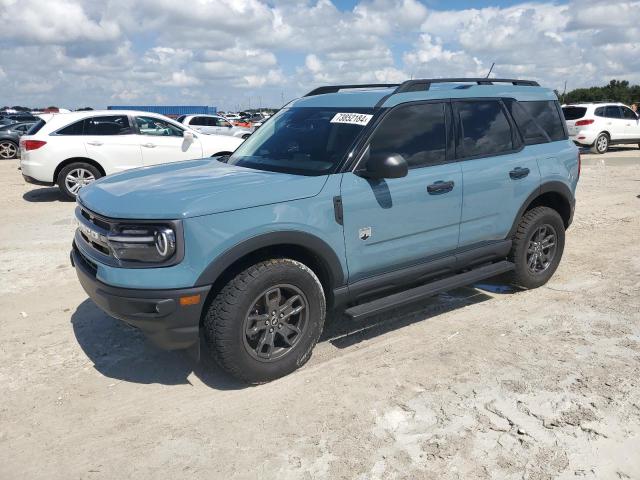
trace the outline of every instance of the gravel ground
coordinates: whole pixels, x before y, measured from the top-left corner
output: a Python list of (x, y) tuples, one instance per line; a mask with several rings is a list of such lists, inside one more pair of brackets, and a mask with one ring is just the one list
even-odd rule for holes
[(62, 201), (55, 190), (24, 185), (14, 161), (0, 162), (0, 200), (3, 207), (0, 249), (0, 479), (218, 478), (223, 479), (536, 479), (559, 478), (616, 479), (640, 478), (640, 155), (637, 149), (617, 149), (607, 156), (585, 157), (574, 224), (568, 233), (564, 258), (554, 278), (544, 287), (531, 291), (513, 291), (497, 281), (458, 290), (359, 324), (332, 317), (309, 365), (288, 377), (263, 386), (246, 388), (208, 365), (195, 365), (184, 353), (157, 351), (136, 331), (100, 312), (84, 294), (68, 261), (74, 204)]

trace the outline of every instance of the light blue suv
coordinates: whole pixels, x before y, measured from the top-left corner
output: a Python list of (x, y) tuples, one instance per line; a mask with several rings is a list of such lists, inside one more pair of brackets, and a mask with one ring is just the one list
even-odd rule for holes
[(532, 289), (546, 283), (559, 265), (575, 204), (574, 195), (580, 172), (578, 148), (569, 140), (561, 110), (554, 93), (529, 80), (463, 79), (411, 80), (398, 85), (349, 85), (321, 87), (285, 106), (230, 156), (180, 162), (129, 171), (102, 179), (81, 191), (75, 213), (79, 223), (71, 254), (80, 282), (97, 305), (111, 315), (143, 330), (160, 348), (199, 350), (201, 336), (222, 368), (247, 382), (260, 383), (288, 374), (306, 362), (321, 333), (328, 309), (340, 309), (353, 319), (390, 311), (398, 306), (509, 271), (516, 285)]

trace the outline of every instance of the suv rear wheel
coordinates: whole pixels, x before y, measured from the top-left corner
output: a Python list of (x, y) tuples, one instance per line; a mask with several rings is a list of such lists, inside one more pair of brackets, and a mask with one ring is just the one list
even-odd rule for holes
[(605, 133), (599, 134), (590, 150), (594, 153), (603, 154), (607, 152), (609, 147), (609, 136)]
[(264, 261), (251, 266), (234, 277), (215, 297), (204, 318), (204, 337), (211, 353), (218, 364), (231, 375), (249, 383), (263, 383), (287, 375), (307, 362), (322, 331), (326, 312), (326, 303), (322, 286), (316, 275), (306, 265), (291, 259), (282, 258)]
[(515, 265), (515, 270), (513, 274), (513, 283), (524, 288), (536, 288), (546, 283), (554, 273), (558, 266), (563, 253), (565, 238), (565, 230), (563, 220), (555, 210), (547, 207), (536, 207), (525, 213), (521, 220), (514, 236), (510, 259)]
[(81, 188), (93, 182), (102, 176), (99, 170), (94, 166), (88, 163), (82, 162), (74, 162), (64, 167), (59, 173), (57, 182), (60, 189), (67, 198), (74, 200)]

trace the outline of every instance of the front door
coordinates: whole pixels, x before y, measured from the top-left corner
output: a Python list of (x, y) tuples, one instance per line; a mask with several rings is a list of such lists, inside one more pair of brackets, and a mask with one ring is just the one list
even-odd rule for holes
[(640, 121), (635, 113), (628, 107), (624, 106), (625, 107), (621, 107), (623, 119), (625, 124), (625, 139), (632, 143), (636, 143), (640, 142)]
[(136, 116), (135, 119), (139, 132), (137, 136), (141, 148), (143, 161), (144, 165), (152, 165), (191, 159), (195, 159), (202, 158), (202, 149), (200, 141), (194, 136), (184, 136), (184, 130), (176, 125), (162, 119), (150, 116)]
[(370, 276), (419, 263), (457, 248), (462, 198), (462, 176), (459, 164), (448, 160), (453, 152), (447, 152), (446, 103), (439, 102), (414, 104), (397, 107), (386, 115), (371, 137), (369, 144), (369, 156), (380, 154), (400, 154), (409, 164), (409, 173), (405, 178), (372, 180), (350, 172), (343, 174), (341, 189), (344, 217), (344, 234), (350, 284)]

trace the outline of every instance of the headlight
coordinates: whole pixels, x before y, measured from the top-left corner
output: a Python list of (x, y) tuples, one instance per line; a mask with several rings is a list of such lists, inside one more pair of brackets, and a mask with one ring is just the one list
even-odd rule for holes
[(156, 263), (165, 262), (173, 257), (176, 252), (176, 232), (171, 226), (163, 225), (148, 225), (126, 225), (118, 226), (107, 235), (107, 241), (111, 250), (116, 258), (123, 261), (149, 262)]

